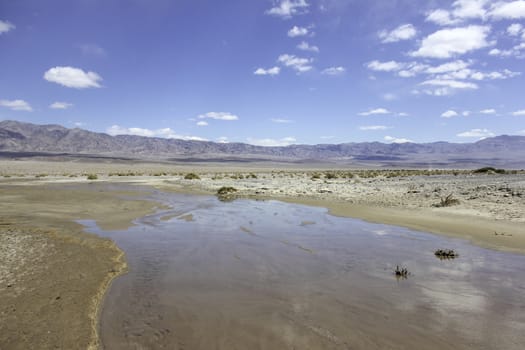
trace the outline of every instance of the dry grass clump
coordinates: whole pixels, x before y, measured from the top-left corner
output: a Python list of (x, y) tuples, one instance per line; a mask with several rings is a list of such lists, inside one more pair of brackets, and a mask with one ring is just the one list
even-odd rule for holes
[(460, 204), (460, 202), (458, 199), (454, 198), (452, 193), (445, 197), (441, 197), (440, 202), (441, 203), (435, 204), (433, 205), (436, 207), (448, 207)]
[(406, 267), (401, 267), (400, 269), (399, 265), (397, 265), (395, 271), (394, 269), (394, 274), (396, 278), (400, 279), (407, 279), (410, 274), (411, 274)]
[(96, 174), (88, 174), (87, 177), (88, 180), (96, 180), (98, 179), (98, 175)]

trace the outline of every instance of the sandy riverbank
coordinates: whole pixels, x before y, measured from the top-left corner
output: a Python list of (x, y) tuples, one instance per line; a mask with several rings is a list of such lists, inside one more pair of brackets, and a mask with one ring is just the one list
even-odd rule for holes
[[(1, 184), (0, 189), (0, 213), (0, 326), (0, 349), (7, 349), (94, 349), (98, 348), (97, 319), (99, 307), (105, 292), (113, 279), (126, 270), (125, 258), (122, 252), (112, 241), (82, 232), (82, 226), (73, 221), (80, 219), (94, 219), (107, 229), (125, 228), (131, 225), (131, 221), (152, 211), (157, 204), (141, 200), (120, 200), (121, 192), (116, 192), (99, 185), (88, 186), (21, 185)], [(136, 199), (137, 193), (125, 192), (126, 196)]]

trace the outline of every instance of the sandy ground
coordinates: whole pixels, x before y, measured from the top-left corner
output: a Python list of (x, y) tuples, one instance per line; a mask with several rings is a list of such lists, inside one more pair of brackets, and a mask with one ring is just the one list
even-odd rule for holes
[[(94, 219), (104, 231), (128, 227), (132, 220), (153, 211), (159, 204), (137, 199), (144, 195), (140, 187), (114, 188), (110, 184), (151, 186), (166, 191), (213, 194), (222, 186), (235, 186), (237, 196), (266, 199), (270, 198), (326, 207), (335, 215), (348, 216), (468, 239), (477, 244), (496, 249), (525, 253), (525, 173), (473, 175), (469, 172), (416, 174), (343, 170), (330, 172), (314, 168), (275, 170), (269, 165), (259, 166), (216, 165), (202, 166), (174, 166), (163, 164), (107, 164), (19, 161), (0, 161), (0, 348), (17, 349), (38, 348), (85, 348), (97, 346), (96, 321), (97, 307), (110, 281), (125, 269), (122, 253), (112, 242), (81, 232), (81, 227), (73, 220)], [(460, 203), (449, 207), (434, 207), (449, 194)], [(201, 179), (185, 180), (185, 175), (190, 172), (197, 173)], [(98, 180), (87, 180), (87, 174), (97, 174)]]
[[(123, 254), (112, 241), (82, 232), (82, 226), (73, 221), (80, 219), (95, 219), (108, 229), (128, 227), (134, 218), (144, 215), (154, 210), (154, 203), (144, 201), (119, 199), (120, 193), (111, 193), (107, 188), (96, 186), (82, 189), (69, 186), (0, 185), (0, 308), (0, 349), (94, 349), (98, 348), (97, 325), (97, 316), (100, 303), (111, 280), (126, 270), (126, 263)], [(125, 193), (129, 197), (133, 193)]]

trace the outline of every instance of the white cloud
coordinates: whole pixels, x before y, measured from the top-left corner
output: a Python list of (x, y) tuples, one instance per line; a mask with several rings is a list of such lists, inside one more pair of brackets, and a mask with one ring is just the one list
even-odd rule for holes
[(513, 116), (525, 116), (525, 109), (521, 110), (520, 110), (513, 112), (512, 113)]
[(469, 111), (463, 111), (462, 114), (463, 116), (467, 117), (472, 113)]
[(239, 119), (240, 118), (236, 115), (232, 114), (228, 112), (209, 112), (198, 116), (199, 119), (206, 119), (206, 118), (210, 119), (228, 121), (234, 121)]
[(293, 120), (278, 118), (272, 118), (271, 121), (275, 123), (279, 123), (284, 124), (289, 123), (293, 123)]
[(400, 138), (389, 136), (385, 136), (384, 139), (385, 141), (393, 143), (409, 143), (413, 142), (412, 140), (405, 138)]
[(448, 58), (462, 54), (489, 46), (487, 40), (487, 36), (490, 31), (490, 26), (471, 25), (466, 27), (453, 28), (449, 29), (442, 29), (437, 31), (423, 39), (418, 50), (410, 53), (411, 56), (418, 57), (441, 58)]
[(484, 109), (479, 112), (479, 113), (484, 114), (490, 115), (492, 114), (496, 114), (496, 110), (494, 109)]
[(0, 100), (0, 106), (8, 108), (14, 111), (29, 111), (29, 112), (33, 110), (29, 103), (23, 100), (18, 99), (16, 100)]
[(487, 12), (485, 6), (489, 0), (457, 0), (452, 4), (455, 8), (453, 11), (453, 16), (457, 18), (464, 19), (469, 19), (476, 18), (485, 19)]
[(288, 36), (294, 38), (292, 37), (304, 36), (308, 35), (309, 32), (307, 28), (303, 27), (293, 26), (288, 32), (287, 34)]
[(415, 28), (412, 24), (403, 24), (391, 31), (384, 30), (378, 33), (379, 37), (383, 43), (391, 43), (411, 39), (416, 36), (417, 32)]
[(254, 72), (255, 75), (267, 75), (274, 76), (279, 74), (280, 72), (280, 67), (276, 66), (271, 68), (266, 69), (262, 68), (259, 68), (255, 71)]
[(228, 137), (222, 136), (216, 139), (218, 140), (215, 142), (220, 143), (226, 144), (224, 143), (229, 143)]
[(493, 18), (498, 19), (521, 19), (525, 18), (525, 0), (518, 0), (514, 1), (506, 2), (501, 1), (494, 3), (491, 7), (490, 14)]
[(445, 63), (438, 66), (426, 68), (426, 72), (432, 74), (437, 74), (449, 72), (456, 71), (464, 69), (468, 67), (473, 63), (471, 62), (466, 62), (462, 60), (458, 60), (446, 63)]
[(265, 138), (261, 139), (253, 138), (247, 138), (247, 142), (250, 144), (260, 146), (272, 147), (283, 146), (287, 146), (293, 144), (297, 141), (294, 137), (284, 137), (286, 138), (279, 139)]
[(315, 53), (319, 52), (319, 48), (318, 47), (314, 45), (310, 45), (310, 44), (304, 41), (301, 42), (301, 43), (297, 45), (297, 48), (304, 51), (317, 52)]
[(198, 126), (207, 126), (209, 125), (208, 122), (202, 120), (200, 121), (199, 121), (195, 124)]
[(357, 114), (361, 116), (378, 115), (391, 114), (391, 111), (388, 110), (384, 108), (375, 108), (377, 109), (372, 109), (368, 111), (359, 113)]
[(344, 67), (340, 66), (336, 67), (331, 67), (324, 69), (321, 73), (321, 74), (330, 75), (340, 75), (344, 74), (346, 70)]
[(453, 80), (452, 80), (430, 79), (432, 80), (426, 80), (419, 85), (445, 86), (444, 87), (455, 89), (476, 89), (479, 87), (475, 84), (470, 82), (466, 82), (454, 80)]
[(458, 137), (473, 138), (483, 138), (495, 136), (495, 134), (489, 130), (487, 129), (482, 129), (478, 128), (476, 129), (471, 129), (471, 130), (460, 133), (457, 134)]
[(455, 19), (453, 19), (451, 14), (449, 11), (441, 9), (437, 9), (432, 11), (427, 14), (426, 21), (435, 23), (442, 26), (455, 24), (459, 22), (459, 20)]
[(360, 126), (359, 129), (365, 131), (373, 131), (384, 130), (389, 129), (389, 127), (382, 125), (371, 125), (369, 126)]
[(398, 71), (402, 69), (405, 65), (406, 64), (394, 61), (381, 62), (377, 60), (373, 60), (375, 61), (372, 61), (367, 64), (367, 68), (374, 71), (382, 71), (387, 72)]
[(456, 111), (452, 110), (447, 110), (447, 111), (441, 114), (441, 117), (446, 118), (451, 118), (459, 115), (458, 114)]
[(49, 108), (54, 109), (67, 109), (73, 106), (73, 104), (65, 102), (53, 102), (49, 107)]
[(0, 34), (6, 33), (13, 29), (15, 29), (15, 27), (14, 25), (7, 21), (1, 21), (0, 19)]
[(393, 101), (399, 98), (398, 97), (396, 94), (392, 93), (386, 93), (382, 95), (382, 98), (387, 101)]
[(116, 125), (114, 125), (106, 129), (106, 133), (113, 136), (118, 135), (131, 135), (149, 137), (156, 137), (173, 139), (177, 139), (197, 141), (207, 141), (206, 139), (196, 136), (180, 135), (176, 133), (170, 128), (165, 128), (153, 130), (149, 129), (133, 127), (131, 128), (127, 128)]
[(483, 72), (472, 72), (469, 77), (474, 80), (479, 80), (477, 81), (485, 80), (489, 80), (506, 79), (514, 77), (519, 75), (522, 73), (514, 72), (506, 69), (501, 72), (497, 72), (497, 71), (485, 73)]
[(312, 69), (313, 68), (311, 65), (312, 59), (298, 57), (294, 55), (285, 54), (278, 56), (278, 62), (299, 72), (299, 73), (306, 72)]
[(291, 18), (294, 15), (306, 13), (309, 5), (306, 0), (278, 0), (274, 2), (274, 7), (266, 11), (266, 14), (276, 16), (285, 19)]
[(77, 45), (77, 46), (81, 51), (84, 55), (98, 56), (101, 57), (106, 56), (106, 51), (101, 47), (95, 44), (79, 44), (81, 45)]
[(102, 79), (97, 73), (93, 72), (85, 72), (81, 69), (67, 66), (63, 67), (58, 67), (52, 68), (45, 72), (44, 77), (45, 80), (59, 84), (67, 87), (80, 89), (87, 88), (97, 88), (101, 87), (99, 83)]
[(446, 26), (455, 25), (462, 22), (467, 19), (473, 19), (477, 18), (481, 19), (485, 19), (487, 15), (487, 10), (485, 6), (489, 0), (456, 0), (452, 5), (453, 9), (450, 11), (442, 9), (437, 9), (432, 11), (427, 14), (426, 21), (435, 23), (439, 25)]
[(511, 36), (518, 36), (521, 32), (523, 28), (523, 26), (519, 23), (513, 23), (507, 27), (507, 33)]

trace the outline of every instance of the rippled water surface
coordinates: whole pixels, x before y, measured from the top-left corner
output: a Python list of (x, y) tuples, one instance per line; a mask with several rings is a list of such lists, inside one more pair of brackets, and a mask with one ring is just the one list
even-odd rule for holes
[[(472, 246), (467, 242), (399, 228), (332, 216), (324, 209), (270, 201), (239, 200), (223, 204), (213, 197), (158, 193), (157, 197), (170, 204), (173, 209), (137, 220), (138, 225), (126, 231), (103, 232), (93, 222), (84, 222), (90, 231), (112, 238), (126, 253), (130, 272), (114, 281), (106, 298), (101, 316), (100, 333), (105, 349), (490, 349), (522, 349), (525, 342), (525, 256), (493, 251)], [(433, 253), (438, 248), (456, 249), (461, 256), (454, 260), (437, 260)], [(393, 274), (396, 265), (407, 267), (411, 274), (407, 279), (397, 280)]]

